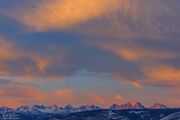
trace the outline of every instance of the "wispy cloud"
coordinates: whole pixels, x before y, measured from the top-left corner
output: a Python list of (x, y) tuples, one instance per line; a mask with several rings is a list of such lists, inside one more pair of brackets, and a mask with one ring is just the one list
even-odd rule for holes
[[(43, 104), (48, 105), (56, 103), (59, 104), (67, 104), (76, 98), (75, 97), (74, 93), (71, 90), (67, 89), (59, 89), (52, 91), (46, 91), (33, 87), (26, 87), (20, 86), (18, 87), (1, 88), (0, 91), (2, 100), (2, 102), (0, 98), (0, 105), (3, 105), (5, 100), (7, 101), (5, 105), (12, 107), (16, 107), (20, 105), (28, 105), (30, 106), (34, 104), (34, 103), (39, 104)], [(49, 99), (50, 98), (52, 99)]]
[(47, 73), (46, 69), (50, 66), (53, 65), (56, 60), (58, 61), (59, 60), (64, 57), (62, 56), (57, 56), (58, 59), (54, 60), (52, 60), (45, 56), (41, 54), (36, 53), (32, 51), (28, 51), (19, 49), (18, 46), (6, 39), (2, 38), (0, 38), (0, 43), (2, 47), (0, 49), (0, 66), (1, 68), (0, 73), (1, 71), (0, 75), (6, 77), (22, 77), (25, 79), (34, 79), (38, 77), (41, 78), (49, 77), (53, 79), (60, 79), (60, 76), (58, 75)]
[[(103, 27), (107, 27), (104, 29), (114, 30), (118, 33), (123, 33), (127, 35), (134, 34), (138, 34), (138, 35), (142, 34), (149, 37), (157, 36), (161, 36), (161, 35), (170, 31), (175, 32), (179, 31), (176, 25), (177, 21), (171, 22), (172, 19), (179, 19), (180, 16), (174, 13), (177, 9), (172, 9), (172, 7), (177, 8), (176, 2), (172, 3), (168, 2), (157, 1), (137, 0), (112, 0), (114, 1), (106, 0), (60, 0), (62, 1), (54, 0), (50, 1), (46, 0), (47, 1), (34, 2), (34, 7), (30, 6), (30, 7), (23, 8), (23, 12), (19, 13), (21, 15), (17, 15), (17, 19), (18, 19), (26, 25), (39, 31), (43, 31), (55, 29), (63, 29), (84, 23), (88, 23), (89, 21), (97, 18), (101, 20), (101, 18), (105, 19), (108, 23)], [(169, 14), (171, 14), (170, 18), (167, 18)]]
[(3, 38), (0, 38), (0, 46), (1, 44), (0, 51), (0, 58), (1, 62), (3, 60), (15, 60), (16, 59), (20, 56), (21, 52), (17, 51), (13, 44), (7, 41)]
[(104, 49), (109, 51), (122, 58), (123, 59), (130, 61), (138, 61), (152, 59), (150, 60), (155, 59), (166, 59), (175, 58), (179, 56), (180, 56), (180, 54), (177, 52), (161, 51), (151, 49), (143, 48), (139, 46), (133, 46), (135, 45), (127, 46), (122, 47), (122, 45), (119, 45), (115, 43), (111, 44), (111, 45), (107, 43), (108, 44), (104, 45), (100, 46)]
[(99, 105), (105, 107), (109, 107), (111, 104), (116, 103), (120, 103), (124, 102), (126, 98), (124, 96), (120, 95), (113, 96), (109, 97), (103, 97), (103, 96), (98, 94), (94, 92), (90, 92), (86, 94), (88, 95), (86, 96), (89, 102)]
[(166, 84), (164, 85), (175, 87), (179, 87), (180, 83), (179, 78), (180, 80), (180, 69), (170, 66), (163, 65), (165, 66), (157, 66), (151, 67), (153, 66), (146, 67), (144, 68), (144, 72), (148, 79), (147, 82), (150, 82), (148, 83), (156, 85), (162, 84)]
[(78, 24), (90, 20), (90, 19), (105, 15), (106, 13), (111, 12), (117, 9), (118, 7), (118, 0), (112, 0), (114, 1), (106, 0), (90, 0), (92, 1), (86, 0), (63, 0), (59, 1), (57, 0), (53, 0), (51, 1), (39, 2), (35, 8), (33, 9), (29, 8), (23, 15), (23, 18), (20, 19), (27, 25), (38, 30), (43, 31), (49, 29), (61, 29)]

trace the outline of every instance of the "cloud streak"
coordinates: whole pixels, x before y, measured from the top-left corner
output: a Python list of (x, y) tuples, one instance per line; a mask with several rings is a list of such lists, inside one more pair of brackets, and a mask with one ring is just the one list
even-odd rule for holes
[(36, 8), (32, 10), (27, 10), (27, 13), (23, 14), (23, 16), (22, 20), (26, 25), (36, 29), (42, 31), (50, 29), (61, 29), (78, 24), (85, 22), (93, 18), (95, 18), (104, 15), (109, 12), (111, 12), (117, 9), (118, 7), (118, 0), (112, 0), (114, 1), (106, 0), (90, 0), (92, 1), (84, 0), (60, 0), (62, 1), (57, 0), (53, 0), (51, 1), (41, 2), (37, 4)]
[(121, 103), (125, 101), (123, 100), (127, 99), (125, 97), (121, 95), (111, 96), (110, 98), (101, 96), (102, 95), (98, 95), (98, 94), (93, 92), (89, 92), (88, 94), (87, 92), (87, 99), (89, 99), (91, 103), (97, 104), (104, 107), (109, 107), (111, 104), (116, 103)]
[[(3, 105), (5, 100), (7, 100), (6, 104), (5, 105), (12, 107), (17, 107), (21, 105), (28, 105), (30, 106), (34, 104), (34, 103), (39, 104), (41, 104), (50, 105), (55, 103), (63, 105), (61, 104), (67, 104), (75, 99), (75, 95), (74, 94), (71, 90), (67, 89), (59, 89), (52, 91), (46, 91), (33, 87), (26, 87), (21, 86), (17, 87), (1, 88), (0, 90), (2, 101), (0, 98), (0, 105)], [(49, 99), (50, 98), (52, 99)]]
[[(34, 2), (34, 7), (29, 7), (23, 8), (23, 12), (18, 15), (14, 17), (20, 21), (31, 28), (40, 31), (44, 31), (71, 28), (74, 26), (80, 26), (84, 24), (95, 23), (93, 30), (99, 29), (102, 31), (110, 32), (114, 32), (114, 35), (119, 35), (119, 33), (127, 37), (130, 36), (138, 36), (142, 35), (149, 38), (156, 38), (164, 36), (168, 36), (165, 34), (171, 34), (171, 33), (175, 34), (180, 32), (179, 27), (178, 21), (180, 17), (176, 12), (180, 9), (177, 7), (178, 1), (176, 0), (173, 2), (164, 1), (160, 0), (161, 1), (135, 0), (126, 0), (128, 1), (120, 0), (112, 0), (114, 1), (106, 0), (60, 0), (62, 1), (54, 0), (51, 1), (47, 0), (46, 1)], [(99, 28), (95, 26), (97, 24), (101, 25)], [(102, 21), (107, 24), (102, 24)], [(81, 28), (84, 29), (90, 29), (88, 28)]]
[(20, 55), (21, 53), (15, 49), (13, 44), (7, 41), (3, 38), (0, 38), (0, 42), (1, 46), (0, 51), (0, 60), (13, 60), (17, 59)]
[(103, 44), (105, 45), (99, 46), (101, 47), (106, 50), (107, 50), (124, 59), (130, 61), (138, 61), (152, 59), (168, 59), (175, 58), (179, 56), (180, 56), (180, 54), (177, 52), (161, 51), (160, 50), (158, 51), (150, 49), (137, 47), (138, 46), (134, 45), (123, 47), (120, 45), (118, 45), (114, 43), (112, 45), (108, 44)]
[(144, 72), (147, 77), (148, 78), (150, 83), (154, 84), (158, 84), (156, 85), (163, 83), (165, 83), (170, 86), (175, 87), (179, 87), (180, 83), (179, 78), (180, 80), (180, 70), (177, 68), (175, 68), (171, 66), (158, 66), (154, 67), (146, 67), (144, 68)]
[(0, 39), (0, 43), (2, 46), (0, 49), (1, 50), (0, 55), (0, 67), (1, 67), (0, 71), (0, 75), (4, 77), (21, 77), (25, 79), (34, 79), (38, 77), (41, 78), (46, 78), (44, 77), (55, 79), (60, 79), (60, 75), (48, 73), (47, 71), (48, 67), (54, 64), (54, 62), (55, 62), (62, 59), (64, 57), (62, 56), (58, 56), (56, 57), (60, 59), (52, 60), (45, 56), (41, 54), (36, 53), (32, 51), (20, 50), (22, 49), (17, 48), (18, 46), (6, 39), (2, 38)]

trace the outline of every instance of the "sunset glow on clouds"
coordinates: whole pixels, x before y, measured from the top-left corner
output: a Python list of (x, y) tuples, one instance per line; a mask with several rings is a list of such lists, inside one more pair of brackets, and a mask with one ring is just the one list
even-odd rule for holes
[[(95, 104), (103, 106), (108, 106), (114, 103), (121, 103), (130, 100), (142, 101), (144, 104), (149, 105), (155, 102), (160, 102), (168, 104), (171, 106), (176, 106), (180, 104), (180, 63), (179, 65), (180, 57), (180, 14), (178, 14), (180, 9), (178, 0), (98, 0), (34, 0), (30, 1), (16, 0), (10, 2), (3, 0), (0, 3), (0, 105), (15, 107), (23, 105), (44, 104), (57, 104), (62, 105), (71, 104), (76, 106), (84, 104)], [(151, 98), (146, 95), (152, 93)]]
[[(74, 96), (72, 92), (70, 90), (66, 89), (61, 89), (49, 92), (47, 92), (40, 90), (36, 88), (24, 87), (14, 87), (10, 88), (5, 88), (1, 89), (1, 96), (2, 96), (9, 101), (11, 101), (8, 103), (7, 101), (5, 105), (2, 98), (2, 100), (1, 106), (6, 105), (11, 106), (12, 103), (14, 105), (11, 107), (17, 107), (21, 105), (33, 105), (34, 103), (41, 104), (46, 104), (50, 105), (54, 103), (63, 104), (67, 104), (73, 100), (74, 100)], [(51, 101), (49, 101), (49, 98), (51, 98)]]
[[(53, 0), (51, 1), (43, 2), (38, 3), (37, 7), (33, 10), (28, 10), (28, 12), (23, 15), (23, 22), (28, 26), (36, 28), (37, 30), (56, 29), (60, 28), (61, 29), (74, 25), (84, 22), (93, 18), (95, 18), (103, 15), (107, 13), (115, 10), (118, 9), (118, 0), (111, 1), (107, 0), (92, 0), (88, 1), (80, 0)], [(37, 20), (38, 18), (38, 22)]]
[(120, 57), (126, 60), (133, 61), (138, 61), (146, 59), (162, 59), (175, 58), (179, 56), (180, 56), (180, 54), (175, 52), (163, 51), (157, 51), (145, 49), (139, 48), (133, 48), (133, 46), (130, 46), (129, 49), (127, 45), (126, 48), (121, 48), (121, 46), (113, 45), (115, 46), (111, 45), (113, 46), (109, 45), (107, 45), (107, 48), (106, 46), (104, 47), (103, 48), (108, 50)]
[(89, 97), (90, 101), (91, 102), (95, 104), (97, 104), (101, 106), (107, 106), (114, 103), (119, 103), (126, 102), (124, 100), (126, 99), (124, 97), (120, 95), (112, 96), (108, 98), (101, 96), (96, 93), (91, 93), (93, 92), (86, 94), (88, 95), (87, 98)]
[[(60, 75), (51, 74), (47, 75), (48, 74), (45, 69), (50, 65), (48, 64), (53, 64), (56, 60), (51, 60), (40, 54), (28, 51), (22, 51), (19, 48), (9, 41), (8, 40), (0, 39), (0, 42), (2, 46), (0, 49), (1, 49), (0, 56), (0, 60), (2, 61), (0, 64), (0, 65), (2, 69), (0, 71), (2, 72), (0, 73), (2, 76), (17, 77), (21, 77), (29, 79), (33, 79), (37, 77), (52, 77), (52, 79), (60, 78)], [(8, 61), (18, 65), (19, 66), (13, 65), (9, 66), (8, 63), (5, 62)], [(57, 60), (59, 60), (64, 56), (61, 55), (57, 57)], [(17, 71), (13, 71), (12, 69), (17, 69)], [(28, 59), (29, 61), (24, 60), (24, 59)]]
[(179, 81), (180, 75), (180, 69), (178, 69), (168, 66), (158, 66), (160, 67), (156, 67), (152, 68), (154, 67), (145, 68), (145, 76), (146, 74), (148, 78), (149, 76), (150, 82), (151, 82), (155, 84), (157, 83), (158, 84), (165, 83), (170, 86), (175, 87), (180, 87), (179, 84), (180, 86), (180, 79)]

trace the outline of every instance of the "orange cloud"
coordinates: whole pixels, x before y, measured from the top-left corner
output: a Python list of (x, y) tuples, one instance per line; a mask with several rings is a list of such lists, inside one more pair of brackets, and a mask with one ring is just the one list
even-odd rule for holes
[[(123, 83), (131, 85), (135, 87), (136, 88), (142, 88), (146, 85), (162, 86), (171, 88), (171, 90), (175, 90), (178, 94), (179, 93), (180, 77), (180, 71), (179, 69), (172, 66), (164, 65), (155, 65), (157, 66), (152, 65), (150, 66), (145, 64), (141, 66), (141, 72), (139, 77), (138, 74), (131, 75), (129, 78), (127, 75), (124, 75), (120, 73), (122, 72), (116, 73), (114, 73), (113, 76), (115, 78), (118, 80), (122, 81)], [(140, 79), (135, 79), (138, 78)]]
[(108, 44), (103, 45), (105, 44), (101, 45), (100, 44), (101, 48), (102, 48), (109, 51), (122, 58), (128, 61), (135, 61), (142, 60), (147, 59), (145, 60), (152, 59), (161, 59), (176, 58), (178, 56), (180, 56), (180, 54), (175, 52), (161, 51), (148, 49), (138, 48), (135, 46), (126, 46), (126, 48), (121, 47), (123, 46), (119, 46), (116, 44), (110, 44), (112, 45)]
[(20, 106), (23, 106), (25, 104), (20, 103), (17, 101), (10, 99), (0, 98), (0, 106), (3, 106), (11, 108), (16, 108)]
[[(22, 105), (26, 105), (41, 104), (49, 105), (52, 104), (67, 104), (75, 99), (75, 95), (74, 94), (71, 90), (67, 89), (59, 89), (52, 91), (44, 91), (40, 89), (32, 87), (12, 87), (8, 88), (1, 88), (1, 96), (3, 99), (2, 101), (0, 98), (0, 105), (5, 103), (5, 100), (7, 100), (6, 104), (5, 104), (6, 106), (15, 107)], [(50, 98), (52, 99), (49, 99)]]
[(37, 4), (36, 8), (32, 9), (31, 8), (24, 13), (22, 18), (21, 19), (25, 24), (36, 29), (37, 30), (43, 31), (49, 29), (61, 29), (74, 25), (87, 21), (90, 19), (98, 17), (110, 12), (114, 11), (114, 10), (118, 9), (119, 3), (118, 5), (118, 0), (112, 0), (114, 1), (106, 0), (60, 0), (62, 1), (56, 0), (52, 0), (50, 1), (43, 2), (37, 3)]
[(143, 83), (141, 81), (137, 80), (133, 80), (131, 81), (127, 81), (127, 83), (137, 88), (142, 88), (143, 87)]
[[(63, 52), (62, 54), (58, 54), (58, 56), (56, 56), (56, 59), (52, 59), (53, 55), (51, 55), (51, 57), (44, 56), (35, 52), (31, 51), (27, 51), (19, 49), (16, 45), (11, 42), (10, 41), (3, 38), (0, 38), (0, 42), (1, 46), (0, 51), (0, 75), (6, 77), (17, 77), (32, 80), (30, 79), (41, 78), (48, 78), (55, 79), (59, 79), (62, 77), (58, 74), (48, 74), (46, 69), (58, 61), (58, 62), (63, 59)], [(25, 58), (32, 62), (30, 63), (25, 63), (28, 61), (23, 61), (24, 57)], [(9, 64), (4, 61), (8, 61), (10, 63), (16, 63), (16, 65)], [(18, 68), (14, 68), (18, 66)], [(22, 62), (21, 60), (22, 58)]]
[(143, 86), (143, 82), (142, 84), (141, 80), (129, 79), (125, 77), (127, 76), (125, 76), (120, 73), (116, 73), (112, 75), (114, 76), (113, 77), (121, 81), (126, 84), (130, 85), (136, 88), (142, 88)]
[[(76, 25), (80, 25), (80, 32), (84, 32), (88, 33), (86, 29), (92, 28), (91, 33), (104, 33), (105, 30), (109, 37), (110, 36), (116, 36), (114, 35), (129, 37), (130, 35), (143, 36), (149, 38), (164, 38), (167, 34), (176, 32), (175, 33), (179, 32), (179, 26), (176, 20), (179, 16), (176, 11), (173, 7), (177, 8), (177, 4), (174, 3), (170, 4), (160, 1), (133, 0), (72, 0), (48, 0), (44, 1), (34, 1), (33, 5), (27, 5), (21, 8), (13, 9), (9, 12), (3, 14), (7, 14), (6, 16), (10, 17), (19, 21), (23, 23), (29, 27), (34, 29), (38, 31), (45, 31), (53, 29), (65, 29)], [(86, 23), (91, 25), (86, 26), (85, 31), (81, 25), (86, 22)], [(92, 27), (92, 23), (88, 21), (93, 19), (96, 18)], [(104, 20), (107, 21), (103, 24)]]
[(139, 53), (135, 52), (137, 51), (133, 51), (126, 49), (123, 49), (119, 50), (115, 51), (117, 50), (113, 50), (114, 53), (123, 58), (127, 60), (134, 61), (134, 60), (138, 60), (140, 56)]
[(1, 44), (0, 51), (0, 60), (13, 60), (17, 59), (20, 55), (21, 53), (18, 51), (16, 49), (12, 43), (8, 42), (6, 42), (8, 41), (3, 38), (0, 38), (0, 46)]
[(107, 102), (110, 102), (106, 99), (100, 96), (95, 93), (89, 93), (89, 98), (96, 103), (102, 106), (106, 106), (110, 103)]
[(162, 83), (162, 84), (164, 83), (168, 85), (176, 85), (174, 86), (180, 85), (180, 70), (176, 68), (169, 66), (158, 66), (154, 67), (150, 66), (152, 67), (146, 67), (144, 68), (144, 72), (148, 79), (151, 79), (148, 82), (155, 84), (158, 83), (156, 84)]
[(56, 91), (55, 90), (55, 94), (61, 98), (61, 100), (68, 102), (73, 101), (71, 100), (75, 99), (75, 96), (71, 90), (67, 89), (60, 89)]
[(36, 65), (41, 72), (44, 73), (45, 73), (45, 70), (49, 65), (50, 64), (49, 61), (45, 58), (39, 55), (33, 53), (29, 53), (34, 61), (35, 61)]
[(96, 93), (92, 92), (89, 92), (87, 95), (88, 100), (91, 104), (92, 103), (105, 107), (107, 107), (114, 103), (122, 103), (125, 99), (122, 95), (118, 95), (109, 97), (105, 97), (101, 96)]

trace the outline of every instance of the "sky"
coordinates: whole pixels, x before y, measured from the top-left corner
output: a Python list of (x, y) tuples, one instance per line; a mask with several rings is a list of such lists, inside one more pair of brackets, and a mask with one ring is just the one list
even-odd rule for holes
[(180, 107), (180, 21), (180, 9), (180, 0), (28, 0), (0, 0), (0, 105), (14, 108), (19, 106), (39, 104), (49, 105), (54, 104), (62, 106), (69, 104), (76, 106), (87, 104), (95, 104), (103, 107), (107, 107), (114, 103), (121, 104), (133, 100), (140, 101), (146, 106), (150, 106), (156, 102), (162, 103), (172, 107)]

